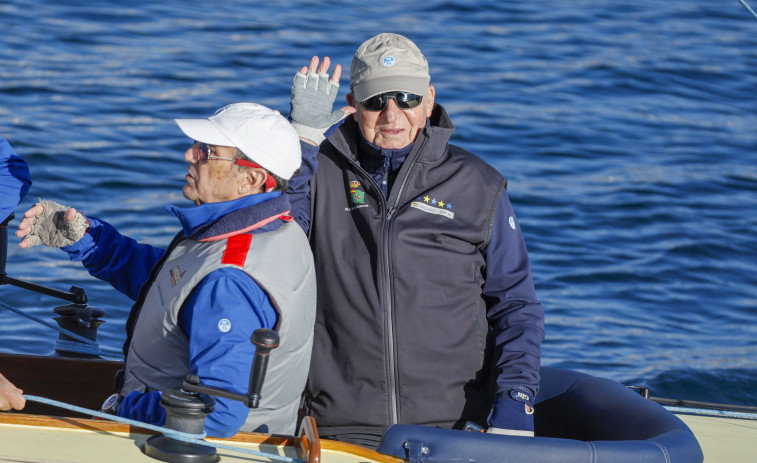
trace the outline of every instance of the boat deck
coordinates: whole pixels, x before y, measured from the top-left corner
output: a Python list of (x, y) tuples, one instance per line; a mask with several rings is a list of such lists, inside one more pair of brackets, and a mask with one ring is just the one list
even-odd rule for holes
[(757, 453), (757, 420), (692, 415), (676, 414), (693, 432), (702, 448), (704, 455), (704, 462), (709, 463), (744, 462), (755, 461)]
[[(127, 425), (100, 420), (63, 418), (5, 413), (0, 413), (0, 462), (29, 463), (98, 463), (155, 462), (158, 461), (143, 454), (140, 448), (154, 433)], [(236, 447), (298, 459), (302, 458), (298, 452), (298, 438), (252, 433), (240, 433), (229, 439), (206, 439), (212, 441)], [(314, 463), (320, 461), (338, 463), (397, 463), (402, 461), (361, 447), (333, 441), (320, 440), (320, 456), (311, 455), (310, 461)], [(227, 450), (219, 449), (218, 454), (223, 462), (272, 462), (277, 460)]]
[[(156, 462), (141, 452), (140, 448), (153, 433), (142, 429), (108, 421), (0, 413), (0, 462), (43, 462), (54, 463), (71, 462), (84, 463)], [(704, 461), (710, 463), (752, 461), (757, 453), (757, 421), (754, 420), (678, 414), (680, 418), (693, 430), (704, 452)], [(241, 433), (229, 439), (207, 439), (212, 442), (217, 442), (237, 447), (299, 459), (297, 448), (297, 438), (250, 433)], [(326, 440), (320, 440), (320, 461), (331, 463), (397, 463), (402, 461), (358, 446)], [(266, 458), (219, 449), (218, 453), (222, 462), (247, 461), (263, 462), (274, 461)]]

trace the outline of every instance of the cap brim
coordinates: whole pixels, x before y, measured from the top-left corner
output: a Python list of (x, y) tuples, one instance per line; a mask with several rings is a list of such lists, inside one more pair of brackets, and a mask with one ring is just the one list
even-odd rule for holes
[(426, 77), (392, 76), (383, 76), (377, 78), (359, 83), (352, 87), (352, 91), (357, 101), (361, 102), (376, 95), (387, 92), (397, 91), (414, 93), (420, 95), (427, 95), (430, 83), (430, 78)]
[(175, 119), (176, 123), (185, 135), (195, 141), (212, 145), (223, 146), (228, 146), (235, 147), (235, 144), (220, 131), (212, 122), (207, 119)]

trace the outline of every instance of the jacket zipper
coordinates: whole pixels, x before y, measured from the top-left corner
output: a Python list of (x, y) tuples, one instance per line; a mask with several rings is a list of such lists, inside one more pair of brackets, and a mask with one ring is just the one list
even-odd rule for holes
[[(357, 171), (372, 184), (380, 194), (381, 204), (387, 212), (381, 226), (382, 234), (381, 241), (383, 249), (381, 254), (383, 262), (380, 266), (380, 274), (384, 281), (384, 301), (386, 312), (386, 319), (385, 328), (387, 335), (387, 342), (388, 384), (390, 404), (390, 424), (399, 424), (399, 396), (396, 377), (397, 377), (393, 325), (394, 318), (393, 314), (391, 272), (389, 253), (390, 230), (392, 223), (392, 219), (398, 208), (398, 205), (405, 187), (410, 169), (406, 169), (406, 174), (402, 179), (393, 205), (389, 207), (388, 196), (388, 186), (387, 179), (390, 160), (387, 156), (384, 161), (384, 177), (381, 183), (387, 188), (385, 196), (380, 185), (360, 166), (349, 156), (345, 156)], [(420, 153), (427, 140), (424, 136), (420, 149), (415, 152)], [(406, 159), (405, 163), (411, 160)]]
[(383, 172), (382, 183), (381, 187), (385, 198), (388, 198), (388, 179), (391, 162), (391, 158), (385, 156), (383, 166)]
[(399, 420), (397, 381), (396, 360), (394, 345), (395, 344), (393, 328), (394, 315), (393, 314), (392, 291), (391, 271), (389, 259), (389, 248), (392, 208), (387, 213), (386, 219), (382, 225), (383, 234), (382, 241), (383, 249), (382, 253), (383, 259), (382, 274), (385, 279), (385, 292), (384, 296), (386, 311), (386, 323), (388, 358), (390, 404), (391, 424), (397, 424)]
[(389, 262), (389, 231), (390, 221), (394, 208), (389, 208), (386, 196), (382, 193), (386, 180), (386, 173), (381, 186), (362, 167), (349, 157), (345, 156), (355, 169), (364, 179), (373, 186), (379, 197), (380, 206), (387, 212), (381, 226), (382, 235), (380, 241), (383, 249), (380, 253), (382, 261), (379, 266), (380, 281), (383, 281), (384, 292), (382, 297), (386, 314), (385, 321), (385, 329), (387, 340), (386, 344), (387, 366), (387, 377), (389, 396), (389, 406), (390, 424), (398, 424), (398, 395), (396, 381), (396, 374), (393, 323), (393, 307), (391, 297), (391, 274)]
[[(396, 197), (394, 204), (389, 208), (386, 217), (387, 220), (391, 220), (394, 214), (398, 208), (398, 204), (404, 190), (412, 165), (410, 168), (406, 169), (406, 173), (401, 182)], [(417, 153), (419, 153), (423, 150), (425, 145), (427, 141), (427, 137), (423, 137), (420, 148), (415, 152), (417, 158)], [(406, 159), (403, 165), (409, 162), (413, 164), (415, 163), (415, 159)], [(388, 206), (388, 189), (386, 197)], [(386, 176), (383, 180), (386, 181)]]
[[(405, 164), (410, 163), (406, 169), (395, 198), (394, 204), (389, 207), (388, 194), (388, 185), (386, 195), (384, 199), (388, 209), (385, 218), (384, 225), (382, 226), (384, 234), (382, 241), (384, 249), (383, 255), (384, 263), (384, 275), (386, 278), (385, 293), (385, 297), (387, 309), (387, 331), (389, 339), (389, 363), (390, 375), (389, 388), (391, 396), (391, 412), (392, 424), (399, 424), (399, 396), (396, 378), (398, 374), (396, 370), (396, 360), (394, 348), (393, 322), (394, 318), (393, 314), (391, 272), (389, 255), (390, 249), (389, 245), (390, 229), (392, 225), (392, 219), (398, 208), (398, 205), (405, 187), (414, 160), (406, 159)], [(387, 183), (388, 169), (388, 163), (389, 157), (385, 159), (385, 175), (383, 181)], [(420, 149), (415, 152), (420, 153), (427, 140), (424, 136)]]

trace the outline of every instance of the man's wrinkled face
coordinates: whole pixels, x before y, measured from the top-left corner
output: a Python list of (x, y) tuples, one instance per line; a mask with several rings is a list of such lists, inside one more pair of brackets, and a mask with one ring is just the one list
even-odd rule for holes
[(186, 177), (186, 183), (183, 188), (183, 195), (197, 205), (231, 200), (239, 198), (239, 187), (243, 177), (234, 163), (225, 160), (233, 160), (236, 153), (236, 148), (211, 145), (212, 154), (225, 159), (208, 159), (203, 162), (200, 155), (200, 143), (196, 143), (186, 151), (184, 157), (189, 164)]
[(402, 109), (398, 107), (395, 99), (389, 99), (386, 108), (380, 111), (370, 111), (363, 108), (360, 102), (356, 101), (352, 93), (348, 94), (347, 98), (350, 105), (356, 108), (354, 117), (360, 128), (363, 137), (369, 142), (381, 148), (390, 149), (398, 149), (406, 147), (415, 141), (420, 130), (425, 127), (427, 118), (431, 115), (434, 104), (435, 88), (429, 85), (429, 89), (419, 106), (411, 109)]

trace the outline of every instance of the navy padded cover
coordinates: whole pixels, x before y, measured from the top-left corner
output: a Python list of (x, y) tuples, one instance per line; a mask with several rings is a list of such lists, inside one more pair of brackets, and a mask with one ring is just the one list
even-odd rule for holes
[(431, 463), (455, 460), (482, 462), (523, 462), (530, 461), (564, 463), (622, 463), (629, 462), (694, 463), (703, 461), (702, 451), (694, 435), (682, 421), (661, 406), (640, 396), (620, 383), (567, 370), (543, 367), (541, 371), (542, 379), (540, 391), (536, 398), (535, 428), (537, 437), (531, 438), (496, 435), (411, 425), (394, 425), (387, 430), (378, 449), (382, 453), (414, 462), (426, 462)]

